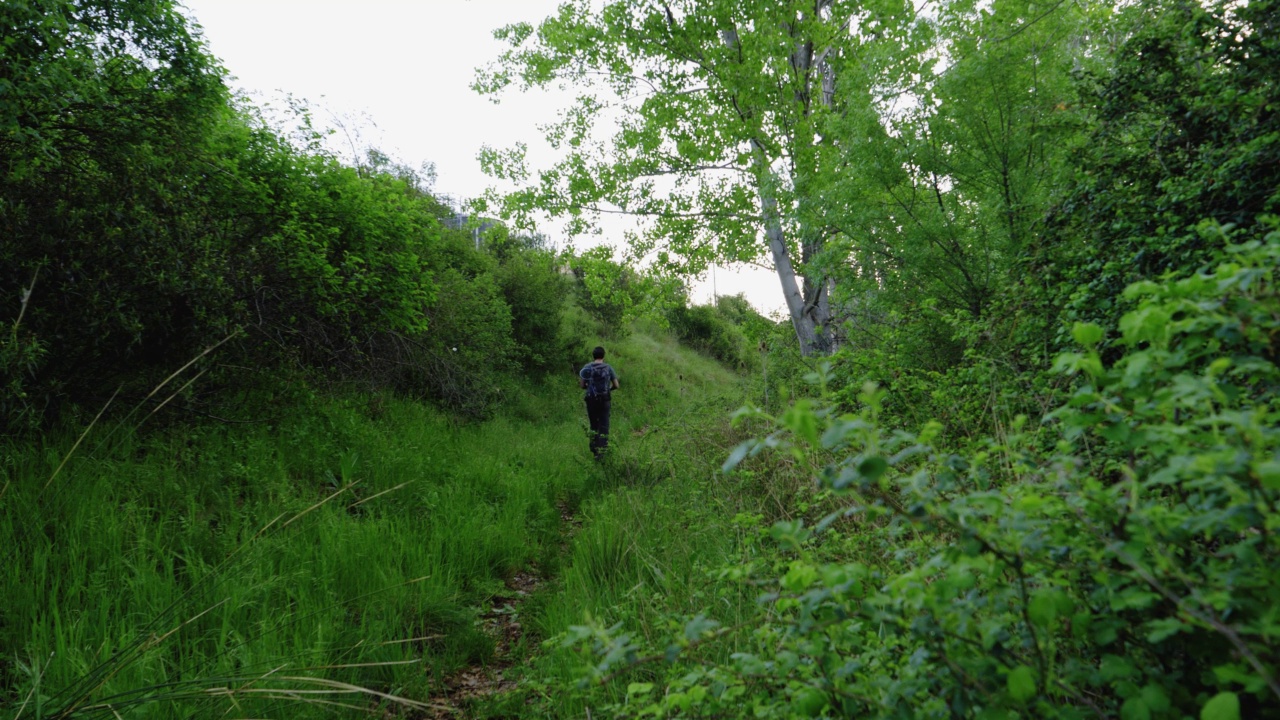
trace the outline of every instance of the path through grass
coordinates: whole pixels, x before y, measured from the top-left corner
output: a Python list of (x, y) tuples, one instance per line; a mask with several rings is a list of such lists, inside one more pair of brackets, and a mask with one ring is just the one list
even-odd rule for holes
[[(648, 518), (646, 498), (671, 498), (663, 486), (700, 487), (730, 438), (726, 412), (741, 402), (740, 379), (663, 339), (641, 334), (610, 348), (624, 386), (615, 401), (613, 458), (602, 468), (591, 461), (585, 438), (585, 417), (572, 375), (528, 389), (494, 420), (465, 426), (419, 404), (385, 397), (318, 400), (264, 424), (181, 426), (133, 439), (116, 432), (109, 449), (98, 442), (111, 428), (96, 429), (46, 489), (75, 437), (4, 445), (5, 492), (0, 497), (0, 543), (11, 549), (0, 562), (5, 601), (0, 609), (0, 706), (30, 717), (186, 717), (190, 716), (297, 717), (398, 706), (431, 713), (450, 676), (493, 660), (495, 644), (480, 618), (510, 593), (506, 583), (519, 572), (548, 579), (525, 612), (536, 639), (552, 634), (588, 607), (608, 615), (637, 580), (671, 593), (692, 579), (689, 558), (724, 540), (691, 531), (678, 516)], [(584, 527), (570, 542), (565, 540), (564, 515), (576, 515)], [(503, 651), (533, 656), (531, 647)]]

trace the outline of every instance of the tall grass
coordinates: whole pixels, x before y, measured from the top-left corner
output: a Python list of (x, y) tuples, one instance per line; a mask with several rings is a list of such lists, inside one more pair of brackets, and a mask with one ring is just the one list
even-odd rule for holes
[[(736, 520), (743, 514), (766, 512), (778, 490), (747, 476), (723, 476), (719, 467), (744, 432), (731, 427), (731, 413), (747, 401), (750, 382), (706, 357), (690, 352), (660, 333), (637, 333), (611, 347), (609, 361), (620, 371), (622, 388), (614, 395), (611, 455), (596, 472), (578, 514), (581, 527), (569, 540), (560, 573), (535, 598), (526, 615), (544, 645), (523, 671), (530, 693), (496, 701), (482, 711), (498, 716), (586, 717), (589, 709), (581, 693), (560, 692), (578, 680), (580, 665), (594, 661), (558, 645), (557, 637), (573, 625), (622, 623), (626, 631), (650, 637), (669, 635), (668, 619), (671, 615), (706, 613), (727, 624), (743, 622), (760, 613), (754, 595), (738, 583), (717, 579), (713, 571), (752, 552), (756, 529)], [(599, 690), (618, 699), (634, 674)], [(728, 653), (734, 651), (731, 638), (707, 652)]]
[[(519, 389), (504, 414), (484, 423), (462, 424), (419, 404), (388, 397), (347, 397), (282, 408), (278, 419), (258, 424), (199, 423), (137, 435), (127, 427), (95, 427), (72, 454), (81, 432), (3, 445), (6, 478), (0, 484), (0, 543), (11, 550), (0, 559), (0, 707), (19, 717), (301, 717), (358, 714), (397, 706), (410, 714), (430, 709), (449, 674), (491, 659), (495, 648), (476, 618), (516, 570), (532, 570), (549, 580), (523, 613), (536, 639), (551, 637), (587, 616), (632, 622), (647, 633), (665, 611), (715, 607), (723, 618), (755, 612), (740, 590), (709, 587), (704, 572), (744, 546), (731, 517), (757, 502), (758, 491), (718, 474), (719, 464), (737, 436), (727, 419), (744, 398), (744, 380), (659, 334), (641, 332), (608, 347), (623, 384), (614, 401), (612, 448), (606, 463), (596, 464), (587, 449), (585, 413), (572, 375)], [(555, 651), (531, 657), (527, 673), (560, 682), (571, 675), (570, 658)], [(575, 513), (582, 530), (567, 537), (562, 514)]]
[(516, 404), (540, 416), (535, 424), (514, 415), (460, 427), (438, 412), (394, 398), (322, 400), (271, 423), (229, 426), (211, 423), (154, 432), (143, 438), (98, 427), (73, 454), (76, 432), (25, 444), (6, 440), (0, 511), (0, 584), (0, 706), (24, 717), (184, 717), (215, 712), (247, 717), (296, 717), (430, 701), (440, 677), (490, 656), (493, 642), (473, 624), (478, 609), (512, 571), (545, 561), (559, 549), (559, 507), (584, 492), (588, 459), (572, 390), (541, 386)]

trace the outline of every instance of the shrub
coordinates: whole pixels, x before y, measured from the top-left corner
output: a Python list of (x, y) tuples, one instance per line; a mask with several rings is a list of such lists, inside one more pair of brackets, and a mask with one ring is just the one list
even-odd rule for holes
[(436, 275), (440, 289), (439, 300), (426, 310), (427, 332), (413, 336), (393, 336), (385, 341), (399, 349), (396, 362), (400, 369), (397, 385), (400, 390), (433, 399), (453, 410), (477, 417), (486, 415), (500, 402), (515, 366), (514, 357), (516, 349), (511, 332), (511, 314), (493, 277), (487, 274), (469, 278), (457, 269), (449, 268)]
[[(8, 296), (0, 308), (0, 323), (16, 326), (18, 312), (24, 312), (21, 336), (8, 343), (2, 373), (22, 377), (24, 400), (3, 410), (0, 429), (23, 412), (23, 423), (39, 420), (46, 407), (55, 407), (69, 389), (84, 394), (166, 354), (184, 355), (220, 330), (233, 297), (216, 270), (226, 255), (202, 230), (208, 226), (197, 178), (211, 173), (202, 156), (224, 116), (228, 94), (215, 67), (170, 2), (130, 4), (41, 0), (0, 4), (0, 26), (6, 29), (0, 50), (0, 218), (0, 284)], [(12, 302), (19, 290), (31, 287), (33, 277), (39, 277), (28, 303)]]
[(739, 329), (745, 337), (749, 345), (755, 346), (762, 342), (775, 327), (776, 323), (764, 317), (753, 308), (742, 293), (734, 295), (722, 295), (717, 297), (715, 301), (715, 308), (720, 315)]
[(1262, 215), (1280, 213), (1280, 114), (1273, 111), (1280, 99), (1280, 86), (1271, 80), (1280, 73), (1280, 48), (1275, 20), (1280, 13), (1276, 0), (1260, 0), (1243, 5), (1221, 0), (1203, 3), (1153, 0), (1141, 4), (1146, 19), (1125, 42), (1106, 76), (1094, 78), (1083, 94), (1099, 120), (1076, 161), (1081, 170), (1046, 220), (1044, 233), (1028, 255), (1024, 288), (1030, 308), (1023, 319), (1030, 352), (1047, 340), (1057, 349), (1070, 341), (1065, 332), (1075, 320), (1113, 323), (1123, 310), (1116, 297), (1129, 283), (1204, 266), (1223, 248), (1220, 237), (1187, 231), (1203, 218), (1257, 230)]
[(620, 339), (628, 335), (627, 322), (635, 302), (631, 289), (635, 275), (622, 265), (613, 261), (611, 247), (601, 246), (585, 252), (571, 261), (576, 284), (578, 304), (599, 322), (604, 334), (615, 339)]
[[(1053, 371), (1076, 379), (1076, 391), (1037, 428), (1020, 419), (1006, 436), (959, 455), (940, 448), (936, 422), (912, 432), (881, 427), (882, 391), (869, 383), (858, 398), (859, 412), (844, 415), (803, 400), (772, 421), (776, 432), (735, 449), (726, 468), (768, 448), (781, 448), (811, 468), (831, 511), (811, 526), (802, 520), (777, 522), (768, 532), (782, 554), (722, 572), (772, 586), (761, 600), (768, 611), (741, 631), (724, 629), (703, 615), (677, 624), (684, 633), (653, 649), (615, 629), (586, 626), (571, 630), (567, 640), (595, 647), (604, 660), (587, 671), (599, 680), (636, 662), (673, 663), (652, 671), (667, 688), (659, 696), (633, 682), (635, 701), (614, 708), (621, 717), (679, 711), (709, 718), (750, 706), (754, 717), (801, 717), (827, 713), (861, 717), (1031, 717), (1212, 718), (1270, 717), (1280, 711), (1280, 659), (1274, 598), (1280, 595), (1280, 406), (1276, 338), (1280, 335), (1279, 222), (1268, 218), (1266, 238), (1242, 238), (1219, 229), (1230, 249), (1217, 269), (1163, 284), (1135, 283), (1124, 294), (1135, 306), (1120, 319), (1116, 361), (1106, 365), (1100, 352), (1106, 332), (1095, 324), (1077, 324), (1072, 334), (1082, 350), (1058, 356)], [(735, 638), (732, 657), (712, 662), (700, 649), (724, 637)]]
[(557, 271), (555, 256), (545, 252), (527, 250), (510, 254), (497, 270), (496, 277), (504, 298), (511, 311), (513, 340), (518, 347), (519, 362), (527, 369), (544, 371), (558, 366), (564, 361), (572, 358), (572, 350), (560, 332), (561, 320), (569, 287), (567, 280)]
[(383, 160), (360, 170), (344, 167), (312, 146), (301, 150), (260, 121), (253, 110), (232, 99), (217, 65), (171, 1), (124, 4), (97, 0), (0, 3), (0, 24), (7, 32), (0, 49), (0, 200), (0, 288), (28, 288), (38, 279), (28, 300), (0, 303), (0, 324), (18, 329), (0, 344), (0, 384), (13, 393), (0, 403), (0, 429), (44, 423), (64, 403), (103, 398), (123, 385), (122, 397), (138, 395), (219, 339), (236, 337), (219, 351), (223, 364), (266, 368), (290, 366), (345, 379), (365, 379), (371, 368), (370, 350), (384, 335), (421, 333), (435, 289), (427, 261), (440, 250), (439, 205), (411, 175)]
[(670, 309), (666, 314), (669, 325), (681, 342), (737, 369), (745, 368), (750, 354), (746, 339), (742, 332), (714, 306), (704, 305), (690, 307), (681, 305)]

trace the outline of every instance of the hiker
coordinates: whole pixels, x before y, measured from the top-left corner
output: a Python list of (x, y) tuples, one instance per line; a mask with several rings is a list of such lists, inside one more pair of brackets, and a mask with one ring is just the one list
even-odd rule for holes
[(585, 398), (591, 433), (590, 446), (596, 459), (600, 461), (608, 444), (611, 403), (611, 392), (619, 387), (618, 377), (612, 367), (604, 362), (605, 350), (602, 346), (596, 346), (592, 352), (593, 360), (579, 371), (579, 385), (586, 391)]

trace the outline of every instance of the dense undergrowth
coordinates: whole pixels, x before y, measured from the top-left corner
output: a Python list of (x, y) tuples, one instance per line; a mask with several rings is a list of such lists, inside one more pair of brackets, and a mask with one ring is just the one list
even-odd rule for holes
[[(895, 5), (841, 49), (851, 57), (896, 28), (930, 38), (915, 49), (907, 39), (883, 53), (907, 74), (924, 73), (934, 52), (953, 58), (920, 91), (915, 75), (887, 92), (920, 92), (932, 100), (909, 112), (886, 111), (859, 95), (858, 71), (835, 66), (837, 113), (817, 115), (832, 163), (794, 181), (823, 188), (799, 195), (786, 219), (802, 230), (817, 217), (833, 248), (807, 256), (809, 281), (829, 281), (843, 346), (825, 358), (800, 359), (777, 327), (756, 339), (772, 396), (740, 416), (759, 438), (739, 445), (725, 466), (757, 489), (793, 480), (784, 513), (739, 508), (743, 490), (703, 522), (735, 537), (732, 562), (704, 566), (698, 609), (665, 611), (632, 603), (633, 620), (612, 615), (571, 626), (551, 643), (579, 685), (556, 684), (552, 707), (619, 717), (1027, 717), (1234, 720), (1280, 714), (1278, 491), (1276, 266), (1280, 260), (1276, 4), (1156, 2), (1075, 6), (1072, 11), (999, 1), (976, 13), (968, 3), (948, 3), (936, 23)], [(673, 36), (728, 65), (723, 76), (707, 71), (712, 86), (744, 68), (746, 55), (715, 57), (727, 26), (759, 32), (725, 3), (698, 3), (719, 25), (652, 16), (653, 45), (627, 46), (639, 56)], [(522, 52), (504, 60), (570, 56), (597, 26), (626, 23), (629, 15), (583, 11), (509, 37)], [(733, 363), (731, 333), (720, 332), (723, 309), (670, 313), (673, 329)], [(732, 165), (714, 130), (679, 125), (673, 143), (702, 130), (700, 149)], [(536, 190), (550, 195), (559, 177), (545, 175)], [(771, 61), (796, 63), (785, 43)], [(734, 600), (755, 595), (754, 611)]]
[[(1205, 718), (1269, 717), (1280, 707), (1274, 598), (1280, 590), (1280, 474), (1275, 338), (1280, 319), (1275, 272), (1280, 255), (1280, 231), (1258, 237), (1240, 236), (1215, 269), (1161, 283), (1135, 283), (1124, 295), (1135, 304), (1114, 329), (1080, 322), (1073, 331), (1080, 350), (1059, 355), (1051, 372), (1067, 377), (1074, 390), (1040, 418), (1016, 417), (1003, 432), (964, 445), (945, 440), (940, 423), (905, 429), (886, 411), (885, 392), (870, 382), (858, 393), (856, 413), (843, 411), (829, 392), (796, 403), (776, 418), (758, 410), (744, 414), (773, 430), (738, 447), (725, 466), (765, 470), (755, 462), (779, 452), (801, 466), (791, 474), (814, 479), (811, 502), (793, 502), (796, 518), (741, 517), (737, 562), (706, 569), (699, 613), (667, 614), (668, 632), (653, 633), (654, 624), (587, 622), (562, 634), (562, 641), (583, 651), (581, 693), (619, 717), (668, 716), (1042, 717)], [(719, 606), (735, 585), (758, 600), (756, 613)], [(1116, 338), (1117, 359), (1104, 362), (1100, 351), (1108, 334)], [(822, 389), (833, 382), (829, 366), (813, 377)]]
[[(184, 423), (135, 436), (127, 427), (95, 427), (73, 451), (76, 434), (53, 434), (36, 444), (6, 442), (3, 542), (6, 546), (0, 644), (5, 647), (3, 704), (30, 717), (166, 717), (229, 712), (255, 717), (329, 715), (331, 700), (358, 710), (432, 703), (444, 678), (461, 668), (492, 660), (493, 639), (477, 628), (476, 618), (517, 570), (553, 578), (556, 588), (532, 603), (530, 629), (545, 637), (617, 603), (641, 581), (662, 577), (674, 598), (684, 597), (707, 546), (728, 547), (709, 527), (690, 532), (684, 550), (669, 541), (697, 518), (672, 516), (657, 524), (641, 497), (705, 492), (688, 472), (698, 466), (710, 477), (732, 436), (726, 413), (742, 401), (742, 379), (664, 338), (642, 333), (611, 345), (610, 359), (626, 383), (615, 402), (613, 455), (602, 468), (589, 460), (579, 393), (570, 375), (522, 387), (500, 415), (482, 423), (460, 425), (439, 411), (387, 395), (349, 395), (280, 407), (275, 418), (250, 424)], [(576, 513), (585, 526), (569, 552), (562, 552), (562, 515)]]
[[(302, 108), (293, 131), (272, 126), (224, 85), (224, 74), (169, 1), (30, 0), (0, 4), (0, 285), (17, 290), (0, 303), (0, 546), (0, 708), (22, 717), (297, 717), (358, 714), (589, 717), (1026, 717), (1235, 720), (1280, 714), (1280, 483), (1276, 267), (1280, 262), (1276, 4), (1155, 0), (1121, 6), (947, 3), (938, 19), (889, 7), (882, 18), (904, 43), (866, 60), (900, 85), (941, 48), (965, 56), (932, 77), (931, 102), (896, 117), (861, 100), (813, 121), (829, 157), (798, 182), (785, 223), (816, 229), (803, 258), (811, 298), (843, 321), (820, 330), (840, 346), (825, 357), (802, 357), (796, 329), (761, 318), (738, 296), (691, 308), (680, 278), (615, 261), (610, 247), (560, 255), (499, 225), (472, 235), (424, 176), (375, 151), (344, 165)], [(607, 461), (590, 461), (572, 372), (601, 337), (622, 377)], [(501, 659), (478, 618), (507, 597), (516, 572), (543, 580), (517, 610), (525, 635)], [(439, 705), (456, 671), (514, 663), (515, 691)], [(667, 13), (643, 31), (733, 44), (732, 33)], [(507, 32), (514, 42), (574, 40), (572, 14)], [(672, 242), (700, 252), (696, 221), (681, 214)], [(746, 5), (705, 1), (729, 23)], [(846, 100), (859, 76), (845, 74), (831, 91)]]

